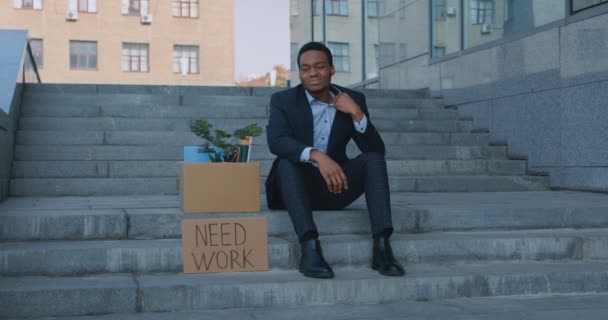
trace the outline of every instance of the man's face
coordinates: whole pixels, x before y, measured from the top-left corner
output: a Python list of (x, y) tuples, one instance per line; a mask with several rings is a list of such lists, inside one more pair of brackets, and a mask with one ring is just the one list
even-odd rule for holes
[(328, 57), (326, 55), (323, 51), (315, 50), (310, 50), (303, 53), (300, 57), (300, 61), (299, 76), (302, 84), (305, 89), (312, 93), (318, 93), (328, 89), (331, 81), (331, 76), (334, 75), (335, 71), (334, 67), (329, 65)]

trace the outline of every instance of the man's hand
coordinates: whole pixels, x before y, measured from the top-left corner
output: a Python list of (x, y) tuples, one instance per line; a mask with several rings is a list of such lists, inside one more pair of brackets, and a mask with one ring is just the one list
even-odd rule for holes
[(350, 115), (356, 122), (360, 122), (364, 114), (361, 109), (359, 105), (357, 105), (355, 101), (346, 93), (342, 92), (334, 97), (334, 104), (337, 110)]
[(343, 171), (341, 167), (332, 159), (324, 153), (318, 150), (313, 149), (310, 154), (310, 159), (318, 164), (319, 171), (325, 180), (327, 184), (328, 190), (333, 193), (338, 194), (343, 191), (348, 189), (348, 184), (346, 176)]

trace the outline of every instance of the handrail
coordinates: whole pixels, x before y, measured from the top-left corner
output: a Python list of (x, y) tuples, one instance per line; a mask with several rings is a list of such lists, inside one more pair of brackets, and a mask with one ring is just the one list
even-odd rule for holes
[[(30, 60), (32, 66), (37, 79), (37, 83), (41, 83), (41, 79), (39, 73), (34, 56), (30, 45), (30, 41), (28, 40), (26, 47), (26, 51)], [(25, 84), (25, 68), (26, 64), (24, 62), (23, 69), (23, 81)]]
[(379, 78), (377, 77), (369, 79), (366, 80), (346, 86), (349, 88), (354, 89), (360, 89), (372, 84), (379, 83)]

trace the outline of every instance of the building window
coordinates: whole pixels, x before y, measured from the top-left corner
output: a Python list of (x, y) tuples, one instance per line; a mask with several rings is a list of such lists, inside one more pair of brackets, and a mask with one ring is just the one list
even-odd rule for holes
[(144, 73), (149, 71), (149, 45), (141, 43), (123, 43), (122, 48), (122, 71), (131, 72), (142, 72)]
[(379, 0), (368, 0), (367, 3), (367, 16), (370, 17), (375, 18), (379, 17), (379, 7), (380, 5)]
[(333, 59), (333, 63), (336, 71), (341, 72), (350, 72), (350, 52), (348, 43), (334, 42), (328, 42), (328, 47), (332, 53)]
[(14, 8), (23, 9), (31, 9), (42, 10), (43, 8), (43, 1), (41, 0), (13, 0), (13, 4)]
[(433, 0), (433, 10), (434, 20), (437, 21), (445, 21), (447, 16), (447, 0)]
[(149, 4), (150, 0), (122, 0), (122, 12), (123, 14), (132, 15), (138, 15), (149, 14)]
[(494, 10), (495, 12), (494, 0), (471, 0), (471, 23), (475, 25), (480, 24), (493, 24), (494, 19)]
[(299, 15), (299, 1), (301, 0), (290, 0), (290, 15), (295, 16)]
[(97, 69), (97, 41), (70, 41), (70, 69)]
[(379, 46), (378, 44), (374, 44), (374, 53), (375, 61), (377, 66), (380, 66), (380, 61)]
[(399, 48), (399, 60), (402, 61), (407, 59), (406, 46), (406, 44), (404, 43), (400, 43)]
[(608, 0), (572, 0), (572, 11), (575, 12), (595, 6), (605, 3), (608, 3)]
[(380, 66), (384, 66), (392, 64), (396, 62), (396, 48), (395, 43), (389, 42), (381, 42), (379, 47), (380, 65)]
[[(77, 0), (77, 11), (87, 13), (92, 13), (97, 12), (97, 0)], [(76, 1), (76, 0), (70, 0), (72, 1)]]
[(441, 57), (446, 55), (446, 47), (444, 46), (434, 46), (433, 49), (433, 57)]
[(173, 17), (189, 17), (194, 18), (199, 16), (199, 0), (173, 0), (172, 5)]
[(406, 4), (405, 0), (400, 0), (399, 11), (399, 18), (401, 19), (405, 19), (406, 11)]
[(39, 69), (43, 67), (43, 40), (41, 39), (30, 39), (29, 43), (37, 68)]
[(291, 58), (291, 70), (298, 70), (298, 63), (297, 58), (299, 50), (298, 43), (291, 42), (290, 44)]
[(182, 71), (188, 74), (199, 74), (199, 46), (189, 45), (175, 45), (173, 53), (173, 73), (182, 73)]
[(348, 1), (346, 0), (326, 0), (326, 6), (327, 14), (330, 15), (344, 16), (348, 16)]
[[(343, 16), (348, 16), (348, 0), (325, 0), (326, 11), (326, 15)], [(313, 3), (313, 15), (319, 15), (322, 11), (322, 4), (319, 2), (322, 0), (314, 0)]]

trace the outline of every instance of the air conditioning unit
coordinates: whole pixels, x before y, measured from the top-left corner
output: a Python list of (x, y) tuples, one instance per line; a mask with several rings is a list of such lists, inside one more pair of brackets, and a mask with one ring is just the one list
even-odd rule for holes
[(141, 17), (141, 23), (144, 24), (148, 24), (152, 23), (152, 15), (150, 14), (142, 14)]
[(448, 7), (446, 11), (447, 16), (456, 16), (457, 12), (457, 8), (455, 7)]
[(78, 11), (72, 10), (68, 10), (66, 14), (66, 20), (70, 21), (74, 21), (78, 20)]
[(493, 25), (491, 24), (483, 24), (481, 28), (481, 33), (484, 34), (488, 34), (492, 33), (493, 29)]

